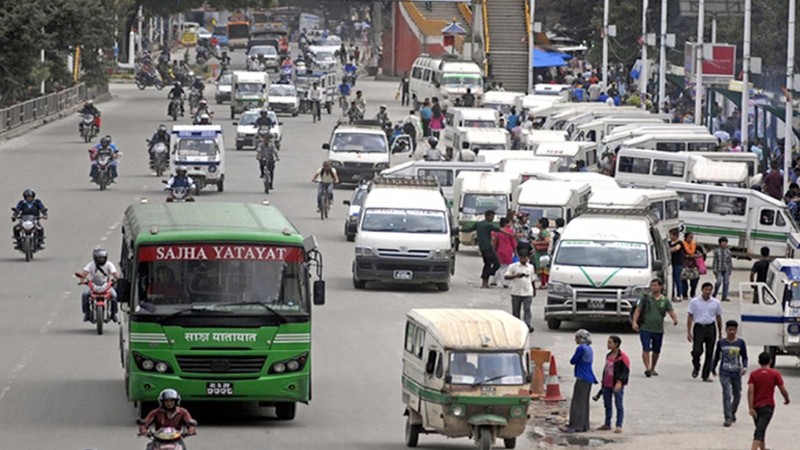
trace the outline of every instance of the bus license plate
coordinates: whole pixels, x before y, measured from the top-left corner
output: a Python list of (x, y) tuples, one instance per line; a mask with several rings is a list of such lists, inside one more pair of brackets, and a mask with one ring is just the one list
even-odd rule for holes
[(212, 396), (216, 397), (223, 396), (234, 396), (234, 388), (232, 383), (226, 382), (208, 382), (207, 385), (206, 392), (208, 396)]
[(411, 280), (413, 277), (413, 272), (408, 270), (395, 270), (393, 276), (395, 280)]

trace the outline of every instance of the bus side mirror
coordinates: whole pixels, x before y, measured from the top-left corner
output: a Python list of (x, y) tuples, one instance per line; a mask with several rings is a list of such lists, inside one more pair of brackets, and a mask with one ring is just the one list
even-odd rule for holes
[(117, 288), (116, 286), (118, 302), (126, 304), (129, 303), (130, 293), (130, 281), (124, 278), (117, 279)]
[(324, 280), (316, 280), (313, 284), (313, 304), (318, 306), (325, 305), (325, 300), (326, 286)]
[(432, 375), (434, 373), (437, 356), (437, 353), (434, 351), (430, 351), (428, 357), (425, 369), (425, 373), (428, 375)]

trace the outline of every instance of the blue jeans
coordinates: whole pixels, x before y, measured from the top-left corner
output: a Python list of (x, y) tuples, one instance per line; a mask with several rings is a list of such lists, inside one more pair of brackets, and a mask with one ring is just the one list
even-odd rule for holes
[(323, 191), (328, 192), (329, 197), (332, 204), (333, 198), (333, 183), (325, 183), (319, 182), (317, 188), (317, 209), (321, 209), (322, 205), (322, 195)]
[(719, 378), (722, 388), (723, 410), (725, 420), (733, 420), (737, 411), (741, 399), (742, 381), (742, 376), (729, 376), (721, 372)]
[(720, 285), (722, 285), (722, 299), (728, 300), (731, 271), (726, 270), (716, 272), (716, 280), (713, 295), (716, 299), (719, 289)]
[(682, 298), (685, 294), (683, 291), (683, 283), (681, 277), (683, 266), (682, 264), (673, 264), (672, 269), (673, 291), (673, 296), (678, 298)]
[(605, 421), (604, 423), (606, 427), (610, 427), (612, 418), (612, 398), (617, 412), (616, 427), (621, 428), (623, 423), (624, 415), (623, 396), (624, 398), (624, 387), (618, 392), (614, 392), (613, 387), (604, 387), (602, 389), (605, 411)]

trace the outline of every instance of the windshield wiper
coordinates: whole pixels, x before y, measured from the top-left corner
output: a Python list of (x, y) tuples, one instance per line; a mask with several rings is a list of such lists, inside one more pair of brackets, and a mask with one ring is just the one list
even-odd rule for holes
[(473, 387), (481, 385), (483, 385), (489, 382), (498, 380), (512, 375), (501, 375), (499, 376), (498, 376), (483, 380), (484, 381), (473, 383), (472, 385)]
[(161, 317), (156, 320), (156, 322), (160, 324), (167, 320), (167, 319), (193, 311), (193, 308), (185, 308)]
[(193, 307), (192, 310), (215, 311), (221, 311), (213, 308), (221, 307), (240, 306), (259, 305), (277, 317), (278, 317), (281, 323), (287, 323), (288, 319), (283, 315), (264, 302), (240, 302), (236, 303), (217, 303), (206, 305), (202, 308)]

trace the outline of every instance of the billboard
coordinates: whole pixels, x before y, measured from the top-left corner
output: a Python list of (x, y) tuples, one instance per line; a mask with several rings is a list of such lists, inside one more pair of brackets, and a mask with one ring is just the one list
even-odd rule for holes
[[(736, 46), (728, 44), (704, 44), (704, 54), (702, 64), (704, 83), (727, 83), (730, 79), (735, 78), (736, 70)], [(684, 65), (687, 81), (694, 82), (695, 68), (695, 57), (694, 50), (696, 43), (685, 43)]]

